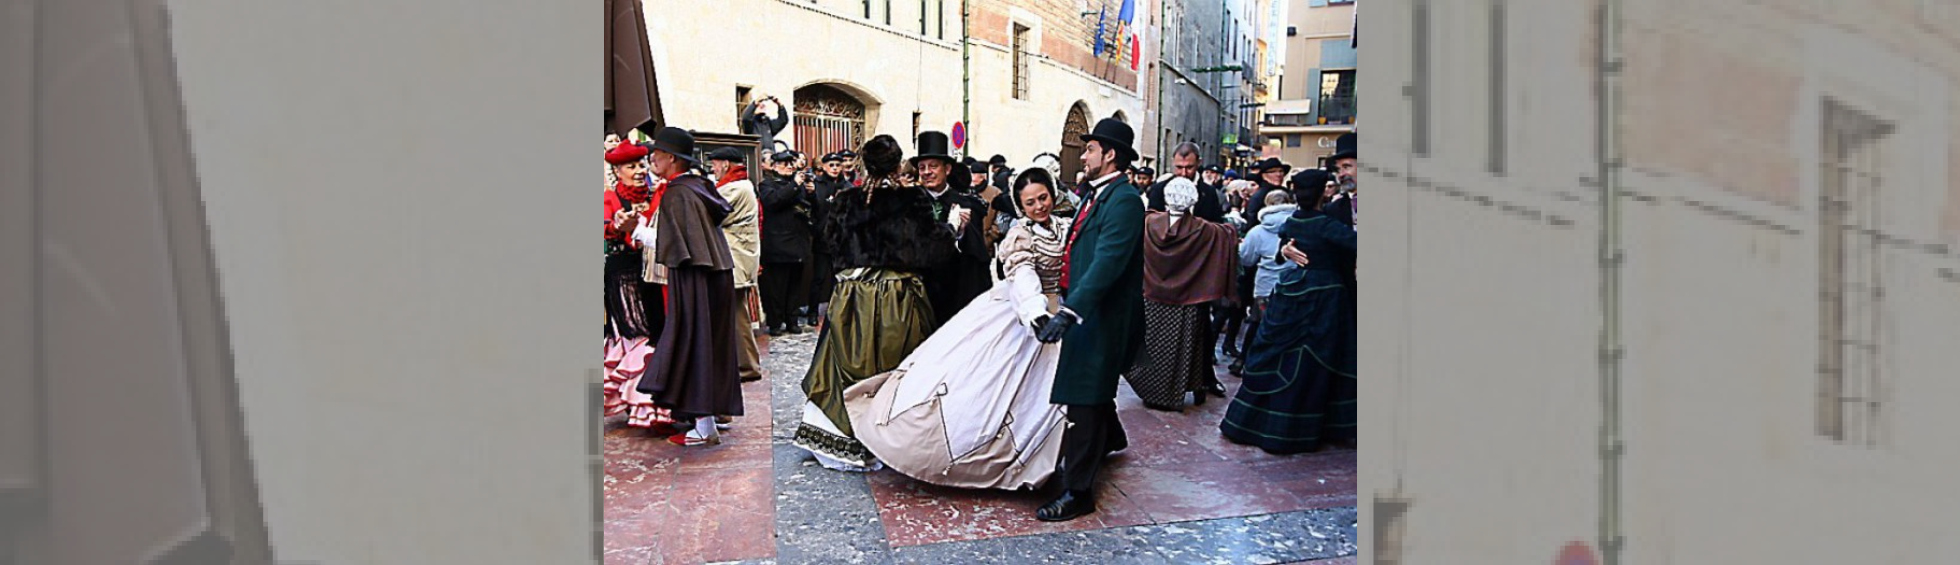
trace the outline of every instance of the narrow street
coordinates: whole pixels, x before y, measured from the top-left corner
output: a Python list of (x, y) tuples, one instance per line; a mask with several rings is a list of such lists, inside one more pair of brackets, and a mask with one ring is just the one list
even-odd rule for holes
[[(605, 541), (607, 565), (722, 563), (1082, 563), (1353, 564), (1356, 551), (1356, 455), (1351, 449), (1282, 457), (1226, 442), (1216, 430), (1227, 402), (1215, 399), (1180, 414), (1147, 410), (1125, 384), (1118, 396), (1119, 414), (1132, 442), (1129, 449), (1111, 458), (1095, 514), (1070, 522), (1044, 524), (1031, 515), (1050, 493), (981, 491), (934, 487), (885, 469), (868, 475), (826, 470), (789, 443), (803, 398), (798, 388), (816, 341), (813, 333), (767, 340), (764, 364), (769, 378), (744, 385), (745, 414), (715, 447), (682, 448), (610, 419), (605, 438)], [(1239, 382), (1219, 366), (1222, 381), (1235, 392)]]

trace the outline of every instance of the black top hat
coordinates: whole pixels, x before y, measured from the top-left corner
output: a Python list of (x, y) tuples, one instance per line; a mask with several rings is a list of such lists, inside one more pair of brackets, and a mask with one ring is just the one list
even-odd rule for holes
[(693, 135), (688, 131), (675, 127), (663, 127), (652, 135), (653, 141), (648, 146), (650, 150), (665, 152), (673, 155), (694, 166), (700, 166), (699, 160), (694, 156), (695, 148), (695, 141)]
[(958, 163), (950, 155), (950, 140), (946, 133), (934, 131), (926, 131), (920, 133), (917, 141), (918, 151), (909, 161), (915, 164), (919, 161), (925, 159), (940, 159), (952, 163)]
[(1131, 160), (1135, 160), (1139, 155), (1133, 147), (1134, 133), (1129, 125), (1113, 118), (1104, 118), (1097, 123), (1090, 133), (1080, 136), (1083, 141), (1097, 141), (1107, 149), (1114, 149)]
[(1271, 169), (1281, 169), (1285, 171), (1291, 171), (1291, 166), (1274, 157), (1269, 157), (1252, 166), (1252, 170), (1258, 173), (1262, 174)]
[(706, 156), (706, 160), (711, 161), (722, 161), (740, 163), (746, 162), (746, 157), (743, 151), (730, 147), (722, 147), (709, 152)]
[(1357, 158), (1357, 136), (1355, 132), (1347, 132), (1336, 138), (1336, 151), (1333, 155), (1329, 157), (1329, 161), (1351, 158)]

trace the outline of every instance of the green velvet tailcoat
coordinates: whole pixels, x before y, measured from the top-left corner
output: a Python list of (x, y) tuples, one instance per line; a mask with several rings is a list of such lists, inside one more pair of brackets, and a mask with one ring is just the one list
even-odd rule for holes
[(1144, 338), (1143, 301), (1143, 230), (1145, 207), (1140, 191), (1125, 178), (1120, 176), (1098, 194), (1088, 216), (1078, 219), (1073, 229), (1078, 230), (1069, 253), (1069, 272), (1063, 306), (1083, 319), (1063, 337), (1051, 403), (1068, 405), (1101, 405), (1114, 403), (1120, 374), (1134, 366)]

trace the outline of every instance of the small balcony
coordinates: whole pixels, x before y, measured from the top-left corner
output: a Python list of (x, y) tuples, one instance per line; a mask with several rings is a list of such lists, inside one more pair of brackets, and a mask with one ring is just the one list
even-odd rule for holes
[(1354, 125), (1356, 115), (1356, 101), (1354, 95), (1321, 96), (1318, 101), (1318, 110), (1315, 121), (1316, 125)]

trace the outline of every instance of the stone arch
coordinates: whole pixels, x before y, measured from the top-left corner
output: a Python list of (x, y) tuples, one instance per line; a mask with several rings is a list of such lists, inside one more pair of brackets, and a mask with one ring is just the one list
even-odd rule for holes
[(1077, 173), (1081, 172), (1081, 154), (1087, 144), (1079, 138), (1090, 131), (1089, 112), (1086, 102), (1077, 101), (1070, 107), (1063, 121), (1060, 157), (1062, 177), (1055, 180), (1065, 186), (1073, 187)]
[(788, 142), (795, 150), (810, 155), (821, 155), (838, 150), (859, 148), (875, 128), (881, 101), (866, 88), (843, 81), (818, 80), (805, 83), (794, 90), (791, 97), (791, 134)]

